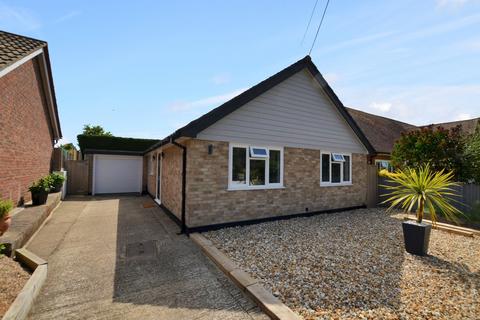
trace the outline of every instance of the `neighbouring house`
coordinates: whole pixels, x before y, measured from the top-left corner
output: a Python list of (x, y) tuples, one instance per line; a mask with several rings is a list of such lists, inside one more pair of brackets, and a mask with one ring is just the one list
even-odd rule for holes
[(147, 190), (164, 209), (181, 225), (183, 230), (211, 227), (306, 213), (353, 208), (365, 205), (367, 194), (367, 155), (376, 152), (362, 132), (308, 56), (307, 56), (173, 133), (148, 149), (145, 155), (147, 166)]
[(346, 109), (361, 129), (373, 147), (374, 152), (371, 156), (371, 162), (376, 164), (379, 169), (392, 169), (390, 162), (390, 158), (395, 142), (400, 138), (402, 133), (428, 126), (441, 127), (445, 129), (449, 129), (460, 126), (462, 131), (466, 134), (470, 134), (474, 133), (480, 118), (465, 120), (417, 126), (396, 120), (372, 114), (351, 108)]
[(48, 174), (51, 170), (53, 149), (54, 145), (62, 136), (59, 119), (47, 43), (43, 41), (0, 31), (0, 177), (0, 198), (10, 198), (18, 205), (30, 200), (29, 186), (37, 179)]
[(88, 191), (91, 195), (110, 193), (142, 193), (147, 191), (146, 185), (147, 179), (146, 162), (144, 163), (144, 154), (147, 149), (159, 142), (159, 140), (149, 139), (143, 139), (103, 136), (78, 135), (78, 143), (84, 159), (88, 160)]

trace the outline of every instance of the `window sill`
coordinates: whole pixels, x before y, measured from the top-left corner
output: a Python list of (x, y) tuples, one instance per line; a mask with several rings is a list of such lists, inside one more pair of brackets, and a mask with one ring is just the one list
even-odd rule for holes
[(285, 187), (283, 186), (244, 186), (240, 187), (234, 186), (236, 187), (229, 186), (227, 189), (227, 191), (237, 191), (256, 190), (268, 190), (281, 189), (285, 189)]
[(320, 183), (320, 187), (331, 187), (348, 186), (352, 186), (352, 183), (350, 182), (346, 182), (342, 183)]

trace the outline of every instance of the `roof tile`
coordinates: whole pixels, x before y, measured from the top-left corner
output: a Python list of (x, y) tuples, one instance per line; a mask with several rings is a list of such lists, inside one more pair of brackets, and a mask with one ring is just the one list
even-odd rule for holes
[(27, 37), (14, 34), (3, 31), (0, 30), (0, 70), (4, 69), (10, 65), (23, 58), (27, 56), (33, 52), (47, 45), (47, 43), (43, 41), (34, 39)]

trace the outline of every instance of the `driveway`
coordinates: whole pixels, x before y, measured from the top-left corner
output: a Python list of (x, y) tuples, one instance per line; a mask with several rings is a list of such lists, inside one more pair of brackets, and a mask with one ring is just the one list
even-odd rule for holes
[(30, 319), (268, 319), (251, 300), (244, 296), (201, 252), (189, 238), (175, 233), (180, 229), (147, 197), (122, 196), (118, 197), (73, 197), (61, 203), (46, 224), (26, 247), (48, 261), (48, 277), (30, 315)]

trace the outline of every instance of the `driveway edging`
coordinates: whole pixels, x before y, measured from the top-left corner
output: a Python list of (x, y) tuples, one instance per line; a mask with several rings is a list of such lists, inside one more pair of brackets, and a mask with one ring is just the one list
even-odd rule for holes
[(16, 250), (16, 256), (17, 260), (33, 270), (34, 270), (30, 278), (15, 299), (1, 320), (21, 320), (26, 319), (32, 307), (34, 302), (40, 291), (47, 277), (48, 263), (25, 248)]
[(189, 236), (213, 262), (243, 291), (252, 298), (267, 315), (276, 320), (298, 320), (301, 318), (263, 287), (257, 280), (253, 278), (247, 273), (240, 268), (229, 258), (222, 252), (214, 246), (212, 242), (199, 233), (194, 233)]

